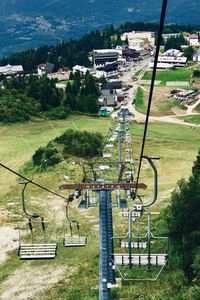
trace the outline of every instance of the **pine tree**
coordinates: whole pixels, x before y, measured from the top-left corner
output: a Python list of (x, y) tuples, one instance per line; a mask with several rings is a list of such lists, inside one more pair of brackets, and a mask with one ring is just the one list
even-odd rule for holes
[(171, 243), (173, 247), (173, 253), (181, 258), (182, 266), (189, 281), (191, 282), (194, 277), (196, 276), (193, 269), (193, 265), (195, 258), (196, 253), (200, 246), (200, 150), (194, 163), (192, 176), (187, 181), (183, 179), (178, 182), (178, 189), (172, 194), (171, 203), (168, 209), (167, 219), (169, 231), (169, 235), (171, 239)]
[(192, 170), (193, 175), (196, 176), (200, 176), (200, 148), (199, 151), (197, 155), (196, 161), (194, 163)]

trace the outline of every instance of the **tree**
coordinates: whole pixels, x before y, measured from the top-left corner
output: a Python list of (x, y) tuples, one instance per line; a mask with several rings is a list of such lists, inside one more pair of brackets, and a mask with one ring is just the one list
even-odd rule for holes
[(184, 51), (184, 55), (189, 59), (187, 60), (192, 60), (193, 58), (194, 50), (192, 46), (187, 47)]
[(169, 235), (171, 239), (174, 254), (179, 256), (181, 258), (182, 266), (187, 277), (190, 283), (195, 276), (195, 274), (193, 265), (195, 260), (195, 256), (200, 246), (200, 179), (200, 150), (198, 154), (192, 170), (192, 175), (187, 182), (183, 179), (179, 181), (178, 185), (178, 189), (172, 194), (171, 203), (168, 209), (169, 209), (167, 219), (169, 230)]
[(196, 161), (194, 163), (192, 170), (193, 175), (196, 176), (200, 176), (200, 149), (197, 155)]
[(199, 79), (200, 75), (200, 70), (194, 70), (193, 73), (193, 77), (198, 77)]
[(181, 50), (181, 46), (183, 45), (187, 45), (188, 43), (186, 39), (184, 38), (183, 34), (178, 35), (178, 33), (176, 37), (173, 36), (167, 39), (167, 41), (165, 43), (165, 51), (167, 51), (169, 49), (176, 49)]

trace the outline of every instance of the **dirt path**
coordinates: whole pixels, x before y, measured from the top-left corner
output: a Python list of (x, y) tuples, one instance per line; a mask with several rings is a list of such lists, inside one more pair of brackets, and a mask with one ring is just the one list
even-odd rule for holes
[(14, 227), (8, 226), (4, 226), (0, 228), (0, 264), (3, 263), (4, 263), (8, 256), (7, 257), (7, 252), (16, 249), (18, 246), (18, 231), (13, 228)]
[(18, 269), (1, 285), (0, 292), (0, 299), (3, 300), (12, 300), (10, 299), (16, 300), (41, 299), (41, 294), (48, 290), (54, 286), (62, 279), (66, 277), (68, 282), (70, 276), (75, 272), (75, 269), (69, 268), (68, 267), (66, 275), (66, 266), (62, 267), (58, 266), (54, 267), (48, 265), (35, 267), (31, 266), (29, 262), (27, 262), (27, 265), (22, 267)]
[[(179, 115), (168, 116), (156, 117), (150, 116), (149, 121), (152, 122), (159, 122), (175, 124), (188, 126), (193, 127), (200, 127), (200, 125), (195, 124), (191, 123), (184, 122), (183, 120), (179, 119), (178, 118), (178, 117), (185, 116), (185, 114), (181, 114)], [(136, 110), (134, 105), (132, 105), (129, 101), (128, 105), (127, 105), (131, 113), (132, 112), (134, 116), (134, 118), (135, 120), (140, 123), (144, 123), (146, 119), (146, 115), (145, 115), (141, 113)], [(192, 115), (200, 115), (199, 113), (192, 113)]]
[[(191, 111), (191, 113), (178, 114), (174, 115), (166, 116), (159, 116), (161, 117), (155, 116), (150, 116), (149, 121), (150, 122), (159, 122), (176, 124), (181, 125), (196, 127), (200, 127), (200, 125), (185, 122), (182, 120), (177, 118), (179, 117), (187, 115), (200, 115), (200, 113), (194, 113), (192, 112), (195, 107), (200, 103), (200, 98), (195, 104), (190, 107), (188, 108), (190, 108), (189, 112)], [(144, 123), (146, 119), (146, 115), (141, 113), (136, 110), (135, 105), (132, 104), (132, 102), (135, 97), (136, 92), (138, 85), (134, 83), (132, 86), (128, 91), (128, 101), (127, 106), (130, 112), (133, 113), (134, 117), (135, 120), (139, 123)]]
[(200, 95), (198, 95), (198, 99), (194, 104), (189, 106), (188, 104), (187, 109), (187, 110), (186, 114), (189, 115), (191, 115), (193, 111), (196, 107), (199, 103), (200, 105)]

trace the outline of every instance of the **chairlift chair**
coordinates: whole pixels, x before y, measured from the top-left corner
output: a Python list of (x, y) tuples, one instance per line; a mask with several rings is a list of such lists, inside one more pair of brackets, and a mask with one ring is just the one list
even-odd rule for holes
[[(58, 246), (57, 243), (47, 243), (46, 240), (46, 232), (44, 219), (37, 213), (28, 213), (25, 206), (25, 190), (29, 182), (30, 181), (22, 181), (24, 182), (20, 182), (20, 184), (24, 184), (24, 186), (22, 190), (22, 205), (24, 213), (29, 217), (28, 222), (29, 229), (31, 233), (32, 238), (32, 242), (30, 243), (23, 243), (21, 242), (20, 233), (20, 228), (19, 231), (19, 243), (18, 254), (21, 260), (26, 260), (47, 259), (54, 259), (57, 254), (58, 250)], [(44, 241), (43, 243), (34, 243), (34, 236), (33, 223), (32, 221), (37, 219), (40, 220), (43, 233)]]
[[(80, 236), (79, 232), (80, 230), (80, 226), (78, 222), (78, 221), (75, 220), (70, 218), (68, 212), (68, 206), (69, 202), (67, 202), (66, 207), (66, 217), (69, 223), (70, 233), (70, 234), (65, 234), (63, 242), (65, 247), (78, 247), (85, 246), (87, 242), (87, 237), (85, 236)], [(73, 233), (73, 227), (74, 223), (77, 229), (77, 233), (75, 236)]]
[(111, 157), (111, 153), (105, 152), (103, 154), (103, 158), (110, 158)]

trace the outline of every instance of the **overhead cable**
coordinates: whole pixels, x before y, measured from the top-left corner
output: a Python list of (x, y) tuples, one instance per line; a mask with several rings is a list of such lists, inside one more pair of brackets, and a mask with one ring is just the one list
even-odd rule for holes
[(150, 113), (151, 105), (153, 94), (155, 80), (156, 74), (157, 65), (160, 47), (162, 39), (162, 35), (164, 24), (166, 12), (167, 4), (168, 1), (167, 0), (163, 0), (162, 5), (161, 13), (160, 17), (160, 21), (158, 33), (156, 50), (155, 55), (154, 64), (152, 74), (150, 90), (149, 94), (147, 110), (145, 124), (144, 132), (143, 136), (142, 145), (141, 151), (139, 164), (137, 176), (136, 185), (136, 194), (137, 192), (137, 188), (139, 180), (140, 175), (141, 167), (144, 151), (148, 126), (149, 119)]
[(0, 166), (1, 166), (7, 170), (18, 176), (22, 178), (30, 183), (31, 183), (36, 186), (48, 192), (65, 200), (69, 200), (68, 199), (53, 191), (33, 181), (20, 174), (8, 167), (1, 163), (0, 162)]

